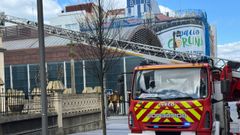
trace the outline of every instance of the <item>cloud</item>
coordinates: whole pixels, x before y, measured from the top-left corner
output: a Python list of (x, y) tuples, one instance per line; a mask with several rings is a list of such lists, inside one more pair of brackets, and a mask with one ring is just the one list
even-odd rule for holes
[(165, 15), (169, 14), (169, 16), (175, 16), (175, 11), (174, 11), (171, 9), (162, 5), (159, 5), (160, 12)]
[[(32, 20), (37, 20), (37, 6), (36, 1), (38, 0), (1, 0), (0, 5), (0, 12), (5, 12), (5, 14), (18, 17), (25, 18)], [(57, 15), (57, 13), (60, 13), (61, 9), (61, 7), (57, 1), (58, 0), (43, 0), (44, 19), (47, 20), (52, 17)]]
[(218, 56), (219, 58), (223, 58), (235, 60), (240, 61), (240, 41), (237, 42), (229, 43), (228, 44), (218, 45), (217, 52), (218, 52)]
[(104, 5), (105, 9), (109, 9), (106, 7), (110, 7), (110, 9), (114, 9), (125, 8), (126, 6), (126, 1), (124, 0), (104, 0)]

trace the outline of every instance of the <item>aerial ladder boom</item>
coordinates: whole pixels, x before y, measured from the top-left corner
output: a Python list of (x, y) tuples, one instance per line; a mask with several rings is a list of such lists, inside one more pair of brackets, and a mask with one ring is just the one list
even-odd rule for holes
[[(193, 54), (184, 52), (180, 52), (172, 50), (165, 49), (160, 47), (154, 46), (138, 43), (128, 41), (113, 39), (107, 39), (109, 40), (113, 40), (113, 42), (108, 46), (104, 46), (107, 48), (113, 49), (117, 49), (131, 55), (142, 57), (142, 58), (162, 63), (183, 63), (196, 62), (207, 61), (211, 60), (213, 65), (214, 66), (220, 69), (223, 69), (230, 61), (230, 63), (234, 63), (238, 65), (238, 68), (234, 69), (232, 76), (236, 78), (240, 78), (240, 73), (239, 69), (240, 65), (240, 62), (225, 59), (213, 57), (206, 56), (197, 54)], [(44, 25), (44, 29), (47, 34), (68, 39), (77, 43), (86, 44), (86, 45), (91, 42), (94, 37), (90, 36), (87, 32), (80, 32), (72, 30), (57, 27), (49, 25)], [(0, 23), (4, 24), (6, 22), (12, 23), (18, 25), (38, 30), (38, 23), (27, 19), (12, 16), (6, 15), (2, 11), (0, 14)]]

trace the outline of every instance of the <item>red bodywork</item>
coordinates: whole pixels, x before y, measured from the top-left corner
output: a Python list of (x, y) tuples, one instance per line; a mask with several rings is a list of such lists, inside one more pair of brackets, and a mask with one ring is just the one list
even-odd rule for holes
[(227, 65), (227, 66), (224, 67), (220, 75), (220, 80), (228, 79), (230, 82), (230, 90), (228, 95), (227, 96), (228, 101), (236, 101), (240, 100), (240, 78), (236, 78), (232, 76), (232, 71), (231, 67)]
[[(135, 67), (135, 73), (139, 70), (151, 70), (163, 68), (165, 69), (172, 68), (206, 68), (208, 75), (208, 95), (206, 98), (197, 100), (180, 100), (168, 101), (134, 100), (132, 96), (131, 99), (129, 113), (129, 119), (132, 119), (133, 124), (130, 124), (129, 127), (132, 133), (140, 133), (147, 130), (151, 131), (164, 132), (174, 132), (189, 131), (193, 131), (200, 135), (210, 135), (212, 130), (212, 105), (211, 101), (212, 89), (212, 83), (213, 85), (210, 67), (208, 64), (179, 64), (181, 65), (175, 64), (177, 65), (159, 65), (151, 66)], [(153, 113), (158, 115), (162, 113), (165, 114), (176, 114), (185, 113), (187, 117), (182, 117), (178, 119), (168, 118), (161, 118), (159, 120), (154, 117), (150, 117)], [(170, 106), (167, 105), (163, 107), (161, 106), (163, 102), (165, 104), (174, 103)], [(185, 125), (187, 122), (187, 126)]]

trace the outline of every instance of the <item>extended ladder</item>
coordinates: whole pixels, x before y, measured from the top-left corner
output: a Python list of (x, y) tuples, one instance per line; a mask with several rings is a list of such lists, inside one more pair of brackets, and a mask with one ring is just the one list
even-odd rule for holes
[[(127, 53), (128, 54), (137, 56), (154, 61), (164, 63), (179, 63), (196, 62), (205, 61), (209, 62), (209, 60), (213, 60), (214, 67), (215, 66), (219, 68), (222, 68), (227, 64), (230, 62), (240, 64), (240, 62), (225, 59), (194, 54), (187, 53), (170, 50), (159, 47), (143, 44), (128, 41), (118, 40), (114, 40), (110, 46), (106, 46), (104, 47), (118, 49)], [(89, 34), (85, 32), (81, 32), (65, 29), (49, 25), (44, 25), (44, 29), (46, 33), (52, 35), (68, 39), (74, 41), (78, 43), (86, 44), (90, 43), (93, 38)], [(0, 13), (0, 22), (7, 22), (12, 23), (34, 29), (38, 29), (38, 24), (35, 22), (27, 19), (6, 15), (4, 13)], [(233, 75), (235, 77), (240, 78), (240, 72), (236, 70)]]

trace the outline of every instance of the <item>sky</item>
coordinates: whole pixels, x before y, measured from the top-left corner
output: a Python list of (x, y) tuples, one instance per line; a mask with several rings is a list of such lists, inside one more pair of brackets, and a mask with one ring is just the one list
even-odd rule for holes
[[(235, 50), (231, 49), (235, 52), (238, 51), (239, 53), (234, 53), (240, 60), (240, 9), (239, 4), (240, 6), (240, 0), (228, 0), (230, 1), (224, 0), (158, 0), (158, 4), (165, 6), (173, 10), (194, 9), (201, 9), (206, 11), (208, 18), (208, 22), (216, 26), (217, 30), (217, 43), (219, 46), (218, 48), (219, 52), (219, 56), (225, 56), (225, 54), (230, 54), (229, 49), (234, 48)], [(36, 20), (37, 11), (36, 6), (36, 0), (1, 0), (0, 5), (0, 11), (3, 11), (10, 15), (22, 17), (27, 18), (32, 20)], [(43, 0), (45, 20), (46, 23), (49, 18), (56, 16), (66, 5), (89, 1), (87, 0)], [(115, 3), (113, 5), (117, 7), (124, 7), (126, 4), (126, 0), (106, 0), (108, 4), (110, 1)]]

